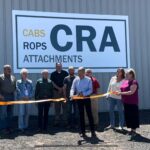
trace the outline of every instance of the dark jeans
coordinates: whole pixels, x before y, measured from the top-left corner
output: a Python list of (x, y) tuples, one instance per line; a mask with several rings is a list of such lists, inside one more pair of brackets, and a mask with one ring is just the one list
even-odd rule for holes
[(78, 111), (77, 102), (75, 101), (68, 100), (67, 103), (67, 113), (68, 125), (73, 126), (78, 124)]
[(38, 125), (41, 130), (44, 130), (42, 129), (47, 130), (48, 126), (48, 115), (50, 104), (49, 102), (45, 102), (43, 103), (39, 103), (38, 106)]
[(89, 121), (90, 129), (92, 133), (95, 131), (94, 127), (94, 123), (91, 107), (91, 100), (89, 99), (85, 99), (83, 100), (79, 100), (77, 101), (79, 110), (80, 119), (80, 123), (81, 133), (85, 133), (85, 124), (84, 111), (84, 107), (85, 107), (87, 115)]
[[(8, 129), (12, 127), (13, 112), (13, 106), (11, 105), (7, 105), (9, 106), (0, 106), (0, 129)], [(4, 101), (13, 101), (14, 99), (14, 95), (12, 94), (8, 95), (5, 95), (4, 97)]]

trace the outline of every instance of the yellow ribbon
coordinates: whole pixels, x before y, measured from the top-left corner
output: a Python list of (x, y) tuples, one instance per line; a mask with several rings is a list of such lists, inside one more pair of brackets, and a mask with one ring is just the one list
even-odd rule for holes
[[(0, 106), (9, 105), (24, 104), (31, 104), (36, 103), (51, 102), (66, 102), (66, 99), (64, 98), (59, 98), (57, 99), (50, 99), (36, 100), (37, 101), (33, 100), (26, 100), (12, 101), (0, 101)], [(109, 94), (113, 94), (116, 95), (117, 93), (118, 92), (114, 92), (110, 91), (112, 92), (108, 92), (104, 94), (100, 94), (94, 95), (88, 97), (80, 96), (73, 96), (72, 99), (75, 100), (81, 100), (89, 98), (91, 99), (95, 99), (105, 97), (109, 95)]]
[(86, 97), (82, 96), (73, 96), (72, 99), (75, 100), (81, 100), (89, 98), (91, 99), (95, 99), (105, 97), (109, 95), (110, 94), (116, 95), (117, 93), (118, 92), (110, 91), (112, 92), (108, 92), (104, 94), (99, 94)]
[(0, 101), (0, 106), (9, 105), (23, 104), (28, 104), (37, 103), (50, 102), (65, 102), (67, 101), (63, 98), (59, 98), (57, 99), (50, 99), (36, 100), (37, 101), (33, 100), (26, 100), (12, 101)]

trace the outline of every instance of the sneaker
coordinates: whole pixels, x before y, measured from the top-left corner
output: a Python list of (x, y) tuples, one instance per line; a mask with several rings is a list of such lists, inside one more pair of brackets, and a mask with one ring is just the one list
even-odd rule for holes
[(122, 131), (123, 131), (123, 127), (119, 126), (118, 129)]
[(137, 136), (137, 133), (135, 131), (131, 131), (131, 136), (129, 140), (130, 141), (134, 141), (136, 136)]
[(110, 125), (111, 126), (106, 127), (104, 130), (106, 131), (112, 129), (114, 130), (116, 128), (114, 127)]

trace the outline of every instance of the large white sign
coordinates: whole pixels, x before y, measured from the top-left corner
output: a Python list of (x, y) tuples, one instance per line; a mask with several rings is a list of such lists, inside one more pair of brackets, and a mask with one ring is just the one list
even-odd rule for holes
[(127, 68), (130, 67), (129, 43), (128, 16), (101, 15), (85, 14), (63, 13), (40, 12), (32, 11), (21, 11), (13, 10), (12, 16), (13, 18), (13, 60), (14, 72), (19, 72), (21, 68), (25, 68), (29, 69), (31, 73), (38, 73), (43, 69), (47, 69), (54, 70), (56, 62), (61, 62), (66, 70), (69, 66), (73, 66), (77, 68), (80, 66), (84, 66), (86, 68), (91, 68), (95, 72), (111, 72), (115, 71), (119, 67)]

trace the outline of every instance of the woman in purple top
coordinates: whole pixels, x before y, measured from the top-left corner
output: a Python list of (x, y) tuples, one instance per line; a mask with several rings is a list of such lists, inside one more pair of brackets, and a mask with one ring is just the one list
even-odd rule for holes
[(126, 80), (122, 83), (121, 88), (121, 92), (118, 92), (118, 94), (122, 96), (123, 104), (124, 102), (124, 107), (125, 119), (127, 128), (131, 128), (131, 134), (132, 136), (136, 135), (136, 128), (139, 128), (139, 117), (138, 102), (139, 98), (138, 97), (138, 90), (139, 88), (138, 83), (135, 79), (135, 71), (133, 69), (129, 69), (126, 74)]

